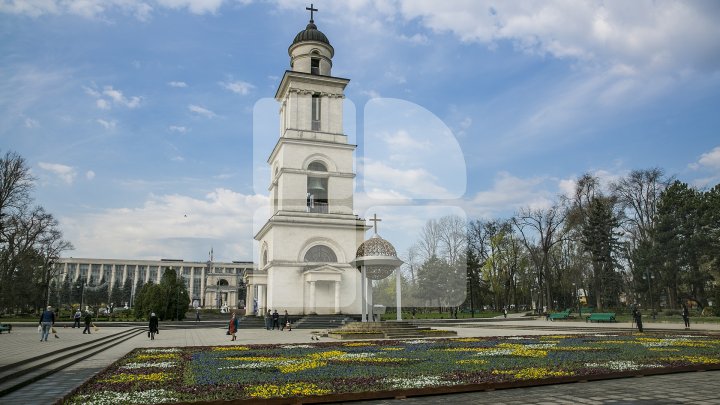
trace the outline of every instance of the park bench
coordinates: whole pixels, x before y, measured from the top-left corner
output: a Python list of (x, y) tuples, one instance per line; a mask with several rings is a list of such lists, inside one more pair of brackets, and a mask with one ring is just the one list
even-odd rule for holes
[(586, 321), (593, 322), (593, 321), (598, 322), (614, 322), (616, 321), (615, 317), (615, 313), (594, 313), (588, 316)]
[(0, 335), (3, 331), (7, 331), (9, 334), (12, 329), (12, 325), (8, 324), (0, 324)]
[(552, 321), (552, 320), (559, 319), (568, 319), (572, 310), (570, 309), (566, 309), (565, 311), (557, 313), (550, 314), (548, 319)]

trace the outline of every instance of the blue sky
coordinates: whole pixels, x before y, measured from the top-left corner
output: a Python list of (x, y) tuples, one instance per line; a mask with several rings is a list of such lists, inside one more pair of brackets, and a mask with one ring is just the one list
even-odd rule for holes
[[(495, 1), (354, 0), (345, 2), (315, 1), (317, 24), (335, 47), (333, 75), (352, 79), (347, 89), (346, 131), (358, 146), (357, 214), (385, 213), (380, 232), (403, 250), (417, 238), (412, 229), (437, 212), (463, 214), (469, 218), (507, 217), (520, 207), (544, 207), (571, 188), (576, 177), (590, 171), (608, 182), (634, 169), (659, 168), (700, 188), (720, 183), (720, 19), (720, 3), (713, 1)], [(16, 151), (26, 158), (36, 179), (35, 200), (57, 216), (67, 239), (75, 245), (73, 257), (206, 259), (211, 245), (218, 260), (253, 260), (253, 222), (261, 222), (267, 201), (261, 167), (278, 135), (272, 98), (289, 61), (286, 48), (307, 23), (306, 3), (297, 1), (165, 0), (1, 0), (0, 11), (0, 149)], [(380, 210), (392, 205), (416, 209)]]

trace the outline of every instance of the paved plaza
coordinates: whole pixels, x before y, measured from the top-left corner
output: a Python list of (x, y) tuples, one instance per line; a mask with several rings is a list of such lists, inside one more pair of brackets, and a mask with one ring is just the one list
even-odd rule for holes
[[(536, 387), (410, 398), (399, 400), (383, 400), (352, 402), (356, 404), (428, 404), (442, 403), (501, 404), (672, 404), (677, 403), (720, 404), (720, 371), (686, 373)], [(264, 329), (240, 330), (237, 341), (231, 343), (223, 328), (215, 326), (197, 327), (193, 322), (187, 322), (194, 327), (161, 328), (160, 334), (152, 342), (144, 333), (109, 348), (103, 352), (71, 366), (35, 383), (0, 398), (2, 404), (52, 404), (99, 371), (106, 367), (134, 348), (149, 347), (202, 346), (241, 344), (310, 343), (312, 330), (268, 331)], [(59, 338), (52, 338), (47, 342), (40, 342), (35, 327), (18, 326), (9, 334), (0, 334), (0, 367), (61, 348), (95, 340), (130, 329), (130, 327), (101, 327), (98, 332), (84, 336), (79, 329), (57, 327)], [(631, 329), (630, 323), (589, 324), (578, 322), (549, 322), (542, 320), (513, 320), (508, 321), (455, 323), (441, 328), (457, 331), (459, 337), (467, 337), (583, 333), (589, 328), (600, 331), (604, 330)], [(720, 326), (715, 324), (694, 324), (692, 331), (720, 333)], [(660, 324), (646, 323), (646, 330), (660, 329), (683, 330), (681, 324)]]

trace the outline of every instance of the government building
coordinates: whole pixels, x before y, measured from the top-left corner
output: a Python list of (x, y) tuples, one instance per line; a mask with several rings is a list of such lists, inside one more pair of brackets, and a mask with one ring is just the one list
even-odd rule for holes
[[(69, 276), (71, 284), (80, 280), (91, 286), (95, 286), (107, 283), (110, 290), (116, 285), (122, 286), (129, 279), (134, 290), (138, 281), (145, 283), (151, 281), (157, 285), (160, 281), (165, 269), (173, 268), (185, 284), (192, 301), (191, 305), (206, 308), (245, 308), (245, 286), (243, 280), (253, 269), (253, 262), (189, 262), (177, 259), (143, 260), (91, 259), (87, 258), (60, 258), (56, 264), (57, 273), (63, 282)], [(135, 291), (131, 294), (134, 298)]]

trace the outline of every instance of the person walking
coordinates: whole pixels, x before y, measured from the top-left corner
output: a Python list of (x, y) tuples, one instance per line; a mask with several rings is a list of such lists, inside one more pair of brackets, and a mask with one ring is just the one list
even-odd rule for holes
[(236, 333), (239, 325), (239, 321), (236, 316), (236, 314), (233, 310), (231, 318), (229, 322), (228, 329), (229, 334), (232, 336), (231, 341), (235, 341), (236, 339)]
[(683, 304), (682, 317), (685, 325), (685, 329), (689, 329), (690, 327), (689, 312), (688, 308), (686, 304)]
[(75, 327), (79, 328), (81, 327), (80, 323), (81, 317), (82, 319), (82, 314), (79, 308), (76, 311), (73, 316), (74, 322), (72, 328), (76, 328)]
[(638, 329), (638, 331), (642, 333), (643, 331), (642, 316), (640, 312), (637, 308), (634, 308), (632, 313), (633, 319)]
[(283, 331), (286, 326), (289, 330), (290, 331), (292, 330), (288, 312), (285, 309), (284, 313), (283, 324), (281, 328)]
[(84, 323), (85, 325), (84, 329), (82, 333), (85, 334), (85, 333), (90, 334), (90, 327), (92, 323), (92, 316), (90, 312), (91, 311), (86, 311), (84, 319)]
[(40, 341), (47, 341), (48, 336), (55, 322), (55, 314), (52, 310), (52, 306), (47, 306), (46, 310), (42, 312), (39, 322), (40, 327), (41, 325), (41, 334)]
[(200, 309), (198, 308), (196, 308), (196, 317), (195, 321), (198, 322), (200, 321)]
[(274, 311), (272, 315), (272, 330), (275, 330), (276, 326), (278, 330), (280, 330), (279, 319), (279, 315), (276, 309)]
[(270, 309), (269, 308), (265, 314), (264, 313), (264, 318), (266, 330), (270, 330), (272, 319), (271, 320), (272, 317)]
[(159, 327), (159, 322), (158, 318), (154, 312), (150, 314), (149, 323), (149, 335), (152, 341), (154, 338), (155, 334), (159, 332), (158, 325)]

